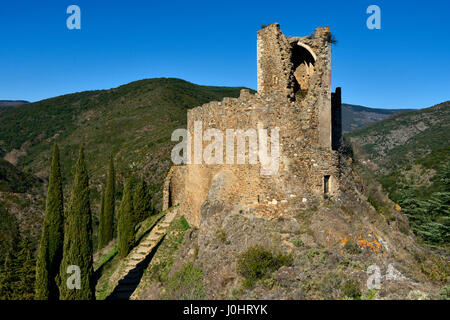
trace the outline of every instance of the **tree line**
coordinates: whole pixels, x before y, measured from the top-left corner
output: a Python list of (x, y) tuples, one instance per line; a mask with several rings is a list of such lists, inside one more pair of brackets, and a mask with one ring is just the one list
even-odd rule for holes
[[(93, 264), (93, 215), (90, 202), (89, 177), (86, 166), (83, 146), (80, 147), (69, 201), (65, 210), (59, 151), (56, 143), (53, 149), (46, 202), (44, 222), (36, 259), (30, 238), (25, 236), (12, 247), (0, 269), (0, 299), (73, 300), (95, 300), (95, 282)], [(119, 256), (123, 258), (130, 252), (134, 245), (135, 228), (138, 223), (155, 213), (149, 189), (143, 178), (137, 182), (130, 176), (126, 179), (121, 203), (116, 218), (115, 211), (116, 180), (113, 156), (109, 161), (105, 185), (102, 190), (97, 239), (97, 250), (101, 250), (113, 240), (117, 229), (117, 243)], [(78, 284), (74, 287), (69, 284), (74, 281), (77, 271), (79, 276)]]

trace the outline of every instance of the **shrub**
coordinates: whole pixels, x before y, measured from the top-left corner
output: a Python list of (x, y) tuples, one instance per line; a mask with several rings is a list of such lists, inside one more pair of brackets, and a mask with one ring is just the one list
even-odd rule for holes
[(361, 249), (357, 243), (351, 240), (350, 240), (345, 243), (344, 248), (348, 253), (353, 254), (359, 254), (361, 251)]
[(400, 232), (406, 235), (409, 235), (409, 232), (410, 228), (408, 223), (402, 220), (398, 220), (398, 228)]
[(333, 34), (332, 33), (328, 33), (327, 36), (326, 41), (330, 43), (331, 44), (337, 44), (337, 40)]
[(226, 243), (227, 239), (227, 236), (225, 231), (223, 230), (217, 230), (217, 236), (220, 242), (221, 241), (222, 243)]
[(203, 282), (203, 273), (201, 269), (194, 267), (193, 263), (188, 263), (183, 266), (181, 270), (174, 274), (167, 282), (165, 298), (169, 299), (180, 300), (199, 300), (204, 299), (206, 294), (204, 289)]
[(279, 254), (275, 256), (268, 250), (261, 246), (255, 246), (249, 248), (238, 257), (237, 266), (237, 272), (245, 278), (244, 283), (244, 287), (249, 288), (253, 287), (256, 281), (264, 278), (271, 273), (277, 270), (282, 266), (288, 266), (292, 264), (293, 260), (292, 256)]
[(298, 238), (293, 240), (293, 244), (298, 247), (300, 247), (304, 245), (303, 240), (302, 242), (301, 238)]
[(182, 216), (180, 220), (184, 230), (189, 230), (190, 228), (190, 226), (186, 219), (183, 217)]
[(313, 259), (315, 256), (320, 254), (319, 250), (318, 250), (314, 248), (312, 248), (307, 251), (306, 255), (308, 259)]
[(448, 286), (445, 286), (441, 289), (440, 294), (440, 298), (443, 300), (450, 300), (450, 285), (446, 285)]
[(364, 293), (361, 297), (362, 300), (374, 300), (376, 298), (378, 291), (376, 290), (368, 290), (368, 291)]
[(354, 299), (360, 299), (361, 295), (361, 291), (359, 285), (359, 283), (355, 280), (347, 280), (342, 286), (342, 292), (344, 295), (346, 297)]
[(421, 271), (427, 278), (433, 281), (437, 281), (445, 284), (449, 282), (450, 276), (450, 266), (447, 261), (447, 260), (439, 256), (432, 254), (421, 254), (417, 252), (414, 255), (415, 260), (417, 261)]

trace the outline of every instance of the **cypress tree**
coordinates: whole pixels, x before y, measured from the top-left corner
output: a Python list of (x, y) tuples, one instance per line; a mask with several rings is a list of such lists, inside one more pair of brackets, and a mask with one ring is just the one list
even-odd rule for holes
[(56, 279), (58, 275), (62, 257), (64, 233), (64, 216), (63, 199), (62, 182), (59, 155), (59, 150), (57, 144), (55, 144), (53, 150), (48, 190), (47, 195), (45, 216), (36, 266), (35, 299), (42, 300), (57, 300), (59, 297), (59, 291)]
[(134, 211), (136, 219), (136, 223), (140, 222), (146, 219), (148, 216), (152, 214), (152, 207), (151, 198), (148, 187), (144, 179), (142, 179), (138, 184), (135, 190), (133, 199)]
[(118, 246), (119, 256), (123, 258), (129, 253), (134, 244), (134, 235), (135, 219), (133, 207), (132, 190), (132, 179), (128, 178), (125, 183), (122, 201), (119, 209), (118, 226)]
[[(74, 179), (71, 196), (65, 218), (65, 232), (63, 253), (63, 257), (60, 270), (60, 276), (61, 280), (60, 287), (60, 298), (63, 300), (95, 300), (95, 289), (93, 263), (92, 232), (92, 217), (90, 205), (89, 182), (88, 174), (85, 163), (83, 147), (81, 146), (79, 152), (79, 157), (76, 166)], [(75, 282), (72, 281), (78, 272), (66, 273), (71, 270), (67, 268), (72, 265), (77, 266), (80, 271), (80, 289), (75, 288), (71, 289), (67, 284)]]
[(107, 244), (113, 239), (114, 233), (114, 228), (115, 206), (115, 171), (113, 158), (111, 155), (110, 159), (108, 172), (106, 185), (105, 198), (103, 218), (104, 222), (103, 233), (101, 242), (103, 247)]
[(104, 229), (105, 225), (104, 216), (105, 193), (105, 188), (103, 188), (101, 196), (101, 205), (99, 217), (99, 225), (97, 241), (98, 246), (98, 250), (102, 249), (105, 245), (104, 240)]

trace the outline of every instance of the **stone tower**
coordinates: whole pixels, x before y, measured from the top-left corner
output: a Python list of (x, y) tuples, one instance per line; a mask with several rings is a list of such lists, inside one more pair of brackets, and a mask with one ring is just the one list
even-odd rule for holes
[[(340, 141), (340, 89), (337, 89), (339, 99), (335, 99), (332, 107), (331, 78), (331, 34), (328, 27), (319, 27), (311, 36), (286, 38), (281, 32), (279, 24), (275, 23), (258, 31), (257, 36), (257, 59), (258, 81), (258, 93), (263, 96), (278, 93), (283, 94), (291, 100), (296, 100), (298, 96), (302, 97), (309, 92), (314, 92), (316, 96), (312, 99), (307, 100), (308, 107), (316, 107), (315, 114), (319, 144), (324, 147), (329, 148), (333, 147), (332, 141)], [(339, 119), (339, 121), (333, 124), (332, 119)], [(339, 146), (336, 143), (334, 150)]]
[[(243, 214), (252, 213), (270, 218), (278, 216), (297, 214), (299, 208), (321, 200), (326, 196), (333, 197), (338, 191), (339, 171), (337, 150), (341, 140), (341, 93), (338, 87), (335, 94), (331, 92), (331, 34), (328, 27), (321, 27), (309, 36), (287, 38), (280, 30), (280, 25), (276, 23), (260, 29), (257, 34), (257, 65), (258, 93), (252, 94), (247, 90), (242, 90), (239, 98), (226, 98), (219, 102), (214, 101), (187, 111), (187, 129), (189, 133), (188, 164), (172, 167), (166, 179), (163, 191), (163, 210), (178, 203), (183, 214), (191, 225), (199, 226), (203, 217), (211, 212), (237, 210)], [(223, 156), (223, 161), (209, 162), (200, 160), (202, 152), (211, 149), (212, 141), (220, 140), (218, 136), (211, 137), (211, 129), (223, 133), (224, 143), (214, 150), (214, 156)], [(271, 170), (267, 171), (265, 165), (254, 159), (261, 159), (261, 146), (267, 146), (272, 155), (276, 154), (275, 136), (279, 138), (279, 152), (277, 157), (272, 157)], [(268, 145), (262, 137), (261, 132), (268, 132)], [(257, 133), (257, 141), (252, 141), (253, 133)], [(244, 155), (237, 154), (244, 149)]]

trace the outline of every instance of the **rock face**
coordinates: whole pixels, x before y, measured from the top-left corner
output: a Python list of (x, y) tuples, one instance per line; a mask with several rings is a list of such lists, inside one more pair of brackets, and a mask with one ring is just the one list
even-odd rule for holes
[[(331, 94), (330, 32), (328, 27), (317, 28), (313, 36), (288, 38), (281, 33), (279, 24), (272, 24), (258, 31), (257, 37), (258, 93), (254, 95), (243, 89), (239, 98), (226, 98), (220, 102), (211, 102), (188, 111), (187, 128), (190, 137), (185, 165), (172, 168), (166, 179), (163, 194), (163, 210), (178, 203), (189, 224), (199, 227), (204, 214), (208, 214), (208, 206), (232, 207), (241, 210), (252, 210), (256, 214), (269, 218), (289, 215), (296, 208), (307, 207), (309, 203), (323, 199), (325, 194), (330, 197), (336, 196), (338, 190), (339, 172), (337, 150), (341, 139), (340, 90), (335, 94)], [(204, 158), (212, 148), (213, 158)]]
[[(221, 187), (226, 184), (227, 178), (221, 175), (213, 183), (206, 200), (201, 207), (201, 224), (187, 233), (174, 261), (171, 276), (180, 270), (184, 264), (192, 262), (203, 271), (203, 283), (208, 299), (345, 299), (352, 298), (352, 287), (358, 294), (356, 298), (369, 299), (438, 299), (440, 288), (448, 281), (449, 263), (418, 246), (409, 228), (407, 218), (386, 198), (382, 198), (386, 205), (383, 213), (378, 212), (368, 203), (363, 191), (364, 187), (356, 174), (352, 174), (352, 169), (348, 161), (341, 159), (344, 163), (345, 188), (341, 188), (338, 196), (322, 201), (309, 202), (309, 208), (298, 208), (289, 215), (277, 216), (270, 219), (260, 215), (252, 208), (225, 202), (221, 198)], [(248, 248), (262, 246), (276, 254), (292, 255), (293, 264), (282, 267), (260, 280), (253, 289), (243, 288), (243, 279), (237, 270), (238, 259)]]

